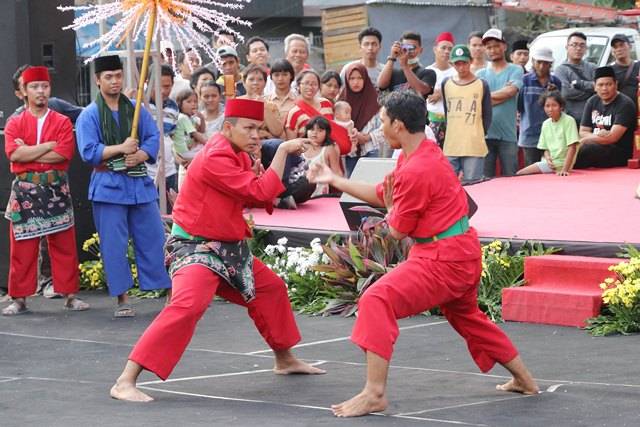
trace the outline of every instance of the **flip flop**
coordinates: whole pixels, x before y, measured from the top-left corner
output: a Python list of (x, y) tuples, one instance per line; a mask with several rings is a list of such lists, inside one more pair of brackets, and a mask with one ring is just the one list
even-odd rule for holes
[(85, 311), (89, 309), (90, 305), (82, 300), (78, 298), (73, 298), (70, 300), (66, 301), (64, 305), (64, 309), (70, 311)]
[(128, 318), (135, 317), (135, 310), (130, 304), (126, 303), (121, 303), (123, 304), (118, 304), (118, 305), (114, 313), (114, 317), (117, 318)]
[(2, 310), (2, 315), (5, 316), (13, 316), (25, 314), (29, 312), (29, 310), (26, 306), (26, 305), (18, 303), (19, 302), (14, 301), (8, 306)]

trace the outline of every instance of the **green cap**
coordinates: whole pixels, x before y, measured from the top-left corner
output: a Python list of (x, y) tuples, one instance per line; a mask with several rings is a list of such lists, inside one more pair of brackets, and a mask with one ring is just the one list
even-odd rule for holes
[(458, 44), (453, 47), (450, 56), (450, 62), (453, 63), (460, 61), (469, 62), (471, 61), (471, 57), (470, 52), (467, 46), (462, 44)]

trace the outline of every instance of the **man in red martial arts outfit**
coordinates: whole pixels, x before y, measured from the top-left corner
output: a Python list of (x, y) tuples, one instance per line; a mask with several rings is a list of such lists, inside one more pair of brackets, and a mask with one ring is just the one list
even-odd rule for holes
[(539, 392), (537, 386), (508, 337), (477, 308), (477, 290), (481, 274), (481, 250), (476, 231), (468, 225), (466, 195), (446, 158), (438, 147), (426, 138), (424, 132), (426, 112), (423, 97), (407, 92), (395, 92), (388, 97), (381, 110), (382, 127), (386, 138), (392, 148), (404, 150), (394, 171), (380, 185), (353, 182), (333, 174), (328, 168), (314, 167), (309, 174), (310, 181), (326, 183), (376, 206), (386, 206), (388, 210), (387, 220), (391, 235), (398, 240), (410, 236), (416, 240), (407, 260), (385, 275), (364, 292), (358, 303), (358, 314), (351, 339), (366, 352), (367, 366), (367, 382), (362, 392), (351, 399), (332, 407), (334, 414), (340, 417), (358, 416), (383, 410), (387, 407), (386, 381), (394, 344), (399, 334), (397, 319), (418, 314), (438, 305), (450, 323), (465, 339), (473, 360), (483, 372), (489, 371), (498, 361), (514, 376), (507, 384), (497, 386), (501, 390), (531, 394)]
[(10, 267), (8, 285), (13, 302), (1, 312), (5, 317), (27, 313), (26, 298), (36, 293), (38, 251), (41, 237), (46, 237), (51, 261), (54, 292), (66, 295), (65, 309), (76, 311), (88, 310), (89, 305), (74, 296), (79, 289), (78, 261), (76, 247), (73, 208), (66, 172), (74, 153), (74, 136), (71, 121), (63, 115), (49, 109), (48, 101), (51, 93), (50, 79), (48, 67), (27, 67), (22, 74), (22, 83), (26, 99), (26, 108), (8, 121), (5, 130), (5, 152), (11, 163), (11, 171), (17, 176), (12, 184), (11, 193), (5, 216), (10, 222)]
[(166, 247), (167, 262), (172, 278), (173, 291), (171, 301), (148, 328), (133, 349), (123, 372), (111, 390), (111, 396), (117, 399), (144, 402), (153, 399), (136, 388), (136, 380), (143, 369), (151, 371), (163, 380), (167, 378), (181, 357), (193, 335), (197, 323), (216, 294), (234, 303), (246, 307), (257, 328), (275, 355), (274, 372), (278, 374), (319, 374), (325, 372), (296, 359), (290, 350), (301, 338), (290, 306), (285, 283), (275, 274), (250, 253), (245, 239), (251, 235), (242, 213), (245, 207), (264, 206), (269, 212), (273, 209), (272, 200), (285, 189), (281, 181), (287, 154), (300, 154), (305, 149), (306, 139), (296, 139), (285, 142), (280, 145), (269, 168), (265, 171), (258, 162), (253, 167), (248, 153), (256, 151), (260, 143), (258, 130), (263, 120), (264, 105), (259, 101), (234, 99), (227, 101), (222, 132), (213, 136), (192, 162), (173, 210), (174, 226)]

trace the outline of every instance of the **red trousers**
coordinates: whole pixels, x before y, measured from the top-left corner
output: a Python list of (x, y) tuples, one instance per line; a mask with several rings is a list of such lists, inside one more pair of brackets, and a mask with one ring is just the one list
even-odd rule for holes
[(370, 351), (389, 361), (392, 355), (394, 344), (399, 334), (397, 319), (403, 318), (421, 313), (439, 305), (444, 315), (456, 331), (465, 339), (472, 357), (481, 371), (488, 372), (496, 362), (503, 363), (509, 362), (517, 356), (518, 352), (505, 333), (486, 317), (477, 307), (477, 287), (480, 280), (481, 268), (481, 260), (451, 262), (439, 261), (423, 258), (411, 257), (376, 282), (361, 297), (358, 304), (358, 316), (350, 339), (366, 351)]
[[(51, 264), (53, 286), (56, 293), (67, 294), (79, 292), (79, 278), (78, 259), (76, 247), (75, 227), (46, 236)], [(37, 272), (40, 237), (17, 241), (14, 236), (12, 227), (10, 224), (10, 260), (8, 284), (9, 295), (14, 298), (28, 297), (34, 294), (37, 288)]]
[(216, 274), (202, 265), (190, 265), (179, 270), (173, 277), (171, 304), (162, 310), (140, 338), (129, 356), (130, 360), (139, 364), (145, 369), (154, 373), (163, 380), (167, 379), (183, 354), (195, 331), (195, 327), (216, 294), (233, 303), (246, 307), (256, 327), (269, 346), (276, 351), (292, 348), (301, 338), (291, 308), (284, 282), (255, 257), (253, 269), (255, 279), (256, 297), (247, 304), (240, 294)]

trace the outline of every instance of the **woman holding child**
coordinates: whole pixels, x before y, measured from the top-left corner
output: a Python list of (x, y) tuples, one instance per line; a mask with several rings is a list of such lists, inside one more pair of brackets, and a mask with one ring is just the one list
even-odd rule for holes
[(321, 81), (320, 77), (314, 70), (303, 70), (298, 76), (296, 80), (300, 94), (295, 106), (290, 110), (285, 124), (287, 139), (291, 139), (305, 135), (305, 126), (311, 118), (319, 115), (323, 116), (329, 120), (331, 127), (331, 137), (336, 143), (340, 150), (341, 154), (345, 154), (350, 151), (351, 143), (347, 130), (333, 122), (333, 106), (331, 102), (325, 98), (318, 97), (318, 93), (320, 89)]
[(380, 108), (377, 98), (377, 92), (368, 76), (365, 66), (358, 62), (350, 65), (345, 72), (345, 84), (339, 96), (339, 101), (345, 101), (351, 108), (351, 117), (357, 131), (352, 149), (345, 158), (346, 162), (347, 176), (350, 176), (357, 162), (360, 157), (379, 157), (380, 151), (385, 146), (385, 141), (381, 126), (381, 121), (378, 113)]

